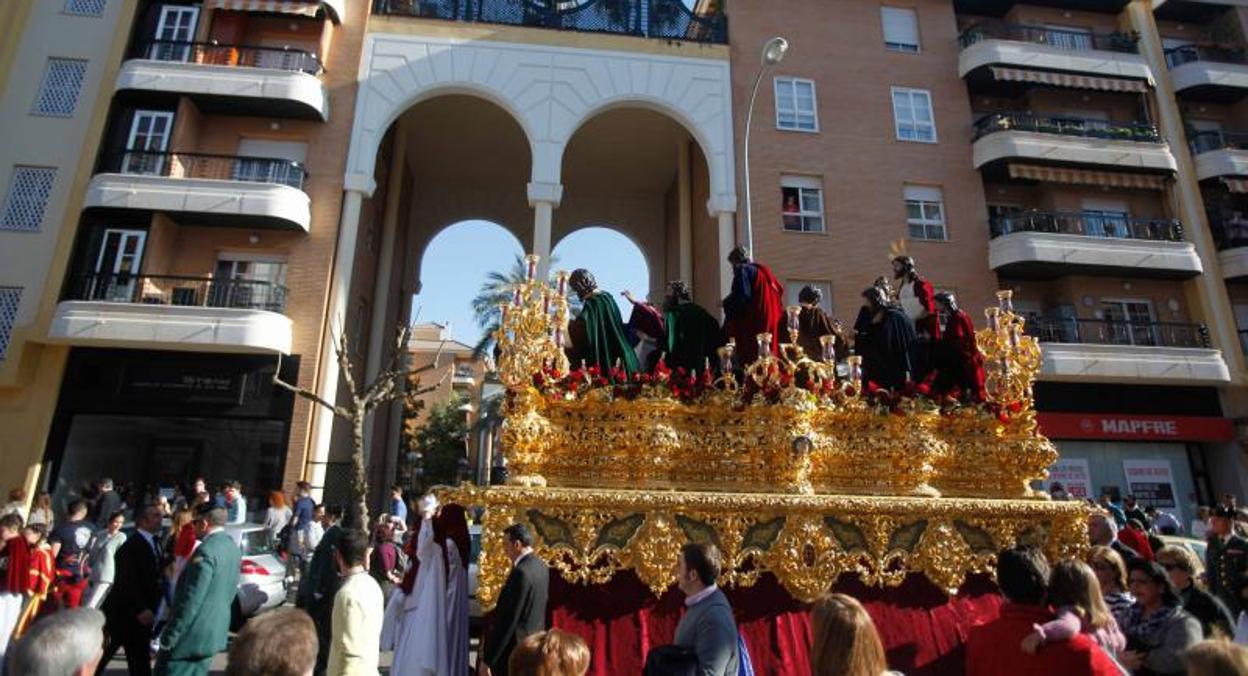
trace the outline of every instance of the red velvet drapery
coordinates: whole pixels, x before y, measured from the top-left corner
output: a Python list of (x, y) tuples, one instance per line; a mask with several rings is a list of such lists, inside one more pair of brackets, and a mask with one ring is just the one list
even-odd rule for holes
[[(858, 598), (873, 617), (887, 651), (890, 668), (900, 670), (910, 676), (962, 674), (963, 666), (963, 644), (972, 625), (997, 617), (1000, 601), (991, 582), (980, 576), (969, 581), (958, 596), (947, 597), (922, 576), (912, 575), (899, 587), (886, 589), (867, 587), (848, 575), (834, 589)], [(576, 633), (586, 640), (593, 654), (590, 676), (616, 676), (641, 673), (647, 650), (670, 642), (683, 607), (683, 595), (672, 588), (656, 600), (631, 571), (622, 571), (609, 584), (585, 586), (571, 584), (552, 572), (549, 609), (552, 626)], [(808, 662), (810, 628), (808, 608), (791, 597), (772, 575), (765, 573), (754, 587), (726, 590), (758, 675), (805, 676), (810, 673)]]

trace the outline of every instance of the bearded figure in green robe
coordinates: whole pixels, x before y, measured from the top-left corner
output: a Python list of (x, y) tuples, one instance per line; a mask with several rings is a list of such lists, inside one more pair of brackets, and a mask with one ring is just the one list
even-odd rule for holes
[(616, 301), (608, 294), (598, 289), (595, 277), (586, 269), (575, 269), (569, 277), (569, 285), (579, 298), (582, 305), (580, 315), (569, 325), (569, 336), (571, 343), (569, 358), (573, 367), (579, 367), (582, 361), (589, 366), (597, 366), (604, 377), (610, 377), (610, 370), (618, 364), (630, 376), (640, 370), (636, 354), (628, 338)]

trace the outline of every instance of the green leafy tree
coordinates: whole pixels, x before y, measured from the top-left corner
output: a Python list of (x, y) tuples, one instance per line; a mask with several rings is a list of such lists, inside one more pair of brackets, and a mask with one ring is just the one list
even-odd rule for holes
[[(499, 328), (501, 317), (499, 308), (501, 304), (511, 302), (514, 291), (518, 286), (526, 281), (526, 263), (522, 255), (517, 254), (510, 268), (505, 271), (494, 271), (489, 273), (471, 302), (474, 318), (483, 333), (474, 346), (473, 353), (474, 358), (480, 358), (493, 352), (495, 344), (494, 335)], [(570, 311), (574, 314), (579, 310), (579, 301), (574, 294), (569, 294)], [(550, 270), (554, 270), (558, 259), (554, 256), (550, 260)]]
[(423, 479), (421, 489), (433, 485), (453, 485), (457, 483), (456, 473), (459, 459), (465, 455), (465, 441), (468, 431), (466, 416), (461, 408), (467, 400), (463, 395), (454, 395), (445, 401), (433, 405), (424, 424), (417, 429), (415, 435), (415, 448), (422, 456)]

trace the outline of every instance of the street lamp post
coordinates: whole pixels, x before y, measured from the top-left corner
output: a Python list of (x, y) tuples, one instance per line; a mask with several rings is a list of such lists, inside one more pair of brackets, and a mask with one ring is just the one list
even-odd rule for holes
[(782, 37), (773, 37), (764, 44), (760, 57), (760, 69), (754, 81), (747, 109), (744, 137), (744, 209), (743, 229), (746, 248), (752, 257), (754, 251), (752, 233), (752, 213), (750, 178), (750, 137), (755, 102), (762, 79), (768, 68), (781, 62), (788, 50), (788, 41)]

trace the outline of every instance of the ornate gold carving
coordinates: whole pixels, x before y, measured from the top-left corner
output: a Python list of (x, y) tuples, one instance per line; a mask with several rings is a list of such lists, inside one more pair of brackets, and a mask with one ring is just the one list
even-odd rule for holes
[[(754, 584), (762, 572), (771, 571), (794, 597), (809, 602), (828, 590), (844, 572), (855, 575), (868, 585), (897, 585), (911, 572), (921, 572), (943, 589), (956, 589), (969, 573), (990, 572), (996, 552), (1017, 542), (1035, 540), (1051, 556), (1077, 555), (1086, 548), (1085, 507), (1079, 503), (1027, 500), (940, 499), (887, 497), (540, 488), (510, 487), (445, 489), (439, 499), (486, 508), (479, 597), (485, 607), (492, 607), (510, 566), (502, 554), (501, 531), (512, 520), (530, 524), (538, 539), (538, 550), (564, 579), (578, 583), (606, 582), (622, 569), (631, 568), (656, 595), (675, 582), (675, 565), (680, 547), (689, 540), (710, 539), (724, 551), (724, 585), (745, 587)], [(632, 526), (638, 516), (645, 520), (638, 528)]]

